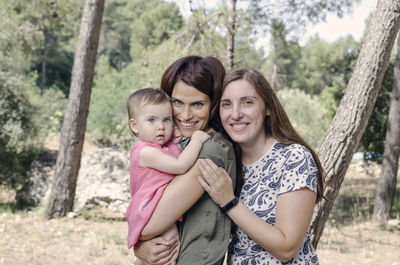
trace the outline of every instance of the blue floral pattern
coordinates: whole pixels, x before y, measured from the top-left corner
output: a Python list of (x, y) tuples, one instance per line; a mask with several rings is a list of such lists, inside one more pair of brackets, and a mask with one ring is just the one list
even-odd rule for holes
[[(278, 195), (300, 189), (306, 187), (315, 192), (317, 191), (317, 176), (318, 170), (311, 153), (306, 147), (298, 144), (287, 145), (275, 142), (271, 149), (262, 157), (257, 161), (252, 164), (244, 166), (244, 184), (240, 196), (240, 201), (266, 222), (274, 226), (276, 214), (276, 205)], [(287, 263), (283, 263), (266, 251), (252, 240), (238, 227), (234, 225), (232, 232), (233, 237), (228, 250), (228, 265), (282, 264), (319, 264), (316, 253), (310, 242), (310, 235), (309, 230), (307, 233), (297, 255)]]

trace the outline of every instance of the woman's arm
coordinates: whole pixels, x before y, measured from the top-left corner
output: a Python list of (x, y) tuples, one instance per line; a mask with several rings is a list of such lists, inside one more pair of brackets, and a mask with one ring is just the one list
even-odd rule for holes
[[(279, 259), (284, 262), (289, 260), (296, 255), (303, 241), (310, 224), (316, 199), (316, 194), (307, 188), (303, 188), (298, 190), (282, 194), (278, 196), (276, 208), (276, 225), (272, 226), (264, 221), (260, 218), (244, 205), (240, 203), (236, 206), (227, 212), (232, 221), (242, 229), (249, 237), (266, 250)], [(199, 166), (203, 176), (199, 178), (200, 183), (209, 194), (215, 202), (222, 206), (231, 200), (234, 196), (230, 182), (230, 178), (224, 170), (217, 167), (211, 160), (203, 160)]]
[(194, 166), (189, 171), (182, 175), (176, 176), (167, 186), (150, 219), (142, 231), (140, 240), (148, 240), (162, 233), (189, 209), (201, 196), (204, 192), (204, 190), (196, 178), (201, 174), (196, 162)]
[(314, 204), (316, 197), (315, 193), (306, 188), (286, 193), (278, 196), (276, 211), (276, 225), (272, 226), (261, 219), (249, 209), (241, 203), (236, 207), (232, 208), (227, 214), (246, 234), (258, 244), (269, 252), (283, 262), (287, 262), (296, 255), (300, 248), (310, 224), (313, 212)]

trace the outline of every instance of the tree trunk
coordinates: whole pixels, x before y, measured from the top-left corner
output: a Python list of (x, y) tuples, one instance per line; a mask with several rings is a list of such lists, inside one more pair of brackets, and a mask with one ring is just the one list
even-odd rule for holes
[(91, 90), (92, 85), (102, 17), (104, 6), (104, 0), (86, 0), (84, 6), (78, 42), (75, 54), (69, 98), (69, 100), (61, 132), (60, 148), (57, 159), (55, 172), (51, 194), (46, 211), (46, 216), (49, 218), (64, 216), (73, 209), (73, 205), (76, 185), (85, 133)]
[(234, 64), (234, 51), (235, 47), (234, 43), (236, 30), (236, 0), (229, 0), (228, 3), (228, 12), (227, 27), (228, 31), (227, 42), (227, 52), (228, 66), (227, 64), (228, 69), (229, 69), (233, 68)]
[(47, 52), (48, 46), (47, 48), (48, 42), (48, 33), (47, 28), (48, 27), (44, 26), (44, 32), (43, 30), (44, 40), (44, 46), (42, 62), (42, 67), (41, 80), (41, 84), (40, 95), (42, 96), (44, 91), (46, 75), (47, 54)]
[[(332, 123), (327, 132), (320, 146), (319, 153), (322, 165), (326, 172), (325, 180), (326, 186), (324, 193), (325, 197), (334, 202), (337, 196), (346, 172), (362, 135), (364, 131), (376, 100), (385, 72), (388, 66), (390, 55), (400, 24), (400, 2), (397, 0), (379, 0), (371, 20), (366, 37), (345, 94), (342, 99)], [(314, 218), (311, 225), (312, 241), (313, 246), (316, 247), (322, 234), (324, 226), (328, 218), (333, 204), (323, 200), (315, 207)]]
[(400, 40), (398, 37), (397, 44), (397, 52), (396, 61), (394, 67), (394, 76), (388, 121), (386, 135), (386, 139), (382, 164), (382, 169), (379, 181), (377, 187), (377, 192), (374, 207), (373, 220), (381, 222), (384, 222), (389, 219), (395, 196), (400, 149)]

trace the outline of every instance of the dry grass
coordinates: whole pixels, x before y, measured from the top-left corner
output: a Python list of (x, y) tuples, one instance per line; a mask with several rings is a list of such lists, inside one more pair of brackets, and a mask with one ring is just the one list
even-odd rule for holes
[(400, 231), (389, 231), (380, 226), (379, 224), (367, 221), (368, 222), (356, 223), (351, 225), (347, 225), (339, 228), (335, 227), (327, 227), (325, 230), (318, 247), (317, 252), (320, 260), (320, 264), (327, 265), (335, 265), (339, 264), (354, 265), (400, 265)]
[[(380, 166), (374, 163), (366, 163), (359, 161), (351, 164), (334, 205), (329, 220), (319, 243), (317, 251), (321, 264), (327, 265), (340, 264), (352, 265), (367, 264), (376, 265), (380, 264), (385, 265), (400, 265), (400, 230), (389, 231), (386, 227), (370, 221), (373, 211), (373, 207), (376, 191), (376, 187), (380, 174)], [(394, 209), (395, 215), (399, 220), (400, 208), (400, 180), (398, 179), (396, 203)]]
[(78, 264), (91, 264), (106, 265), (129, 264), (133, 263), (134, 257), (133, 252), (127, 249), (125, 239), (127, 226), (125, 222), (119, 221), (110, 221), (91, 219), (86, 219), (82, 217), (74, 218), (64, 218), (51, 220), (47, 220), (38, 212), (19, 212), (15, 213), (4, 213), (0, 215), (0, 265), (19, 265), (23, 264), (40, 265), (50, 264), (61, 265), (69, 264), (73, 265)]
[[(16, 209), (13, 199), (14, 193), (0, 188), (0, 265), (74, 265), (78, 264), (109, 265), (117, 265), (132, 264), (134, 259), (133, 251), (127, 249), (125, 240), (127, 229), (126, 221), (121, 220), (122, 216), (102, 209), (97, 209), (87, 212), (76, 218), (63, 218), (52, 220), (45, 220), (40, 209), (29, 211)], [(352, 163), (342, 187), (318, 247), (317, 252), (321, 265), (342, 264), (367, 264), (400, 265), (400, 231), (390, 231), (373, 222), (369, 221), (370, 217), (376, 184), (379, 174), (379, 166), (372, 164), (366, 166), (361, 163)], [(400, 207), (396, 206), (397, 215)]]

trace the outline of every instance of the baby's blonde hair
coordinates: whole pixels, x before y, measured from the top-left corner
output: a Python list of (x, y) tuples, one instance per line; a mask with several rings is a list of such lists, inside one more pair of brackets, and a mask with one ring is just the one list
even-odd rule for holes
[[(129, 120), (135, 117), (135, 111), (146, 104), (158, 104), (166, 102), (171, 103), (171, 99), (163, 90), (154, 88), (144, 88), (139, 90), (138, 90), (133, 93), (129, 96), (126, 104), (127, 108), (128, 116), (128, 122), (130, 121)], [(131, 129), (132, 133), (136, 136), (138, 135)]]
[(144, 88), (139, 90), (138, 90), (133, 93), (129, 96), (126, 104), (127, 108), (128, 115), (128, 119), (134, 118), (135, 112), (135, 110), (146, 104), (158, 104), (166, 102), (171, 102), (171, 100), (169, 96), (162, 90), (158, 88)]

